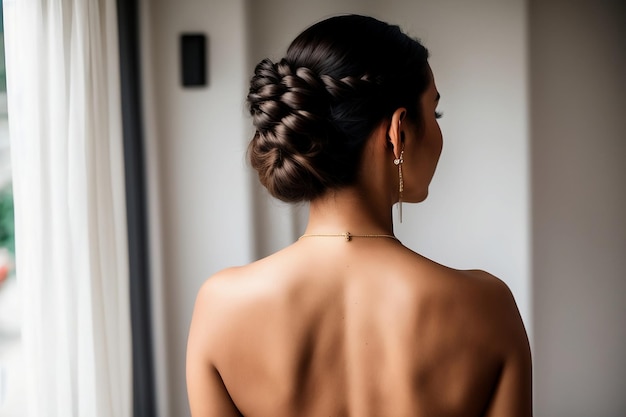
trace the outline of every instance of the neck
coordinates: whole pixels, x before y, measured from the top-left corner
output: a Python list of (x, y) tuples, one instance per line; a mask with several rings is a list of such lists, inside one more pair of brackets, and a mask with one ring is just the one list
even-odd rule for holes
[(355, 234), (393, 234), (393, 226), (391, 204), (380, 199), (370, 195), (357, 187), (351, 187), (343, 189), (332, 191), (310, 203), (309, 221), (306, 229), (305, 234), (341, 233), (348, 232)]

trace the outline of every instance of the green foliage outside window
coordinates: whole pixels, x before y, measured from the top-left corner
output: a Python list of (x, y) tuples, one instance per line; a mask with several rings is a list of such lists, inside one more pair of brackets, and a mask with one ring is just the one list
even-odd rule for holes
[(14, 223), (14, 211), (12, 187), (10, 186), (0, 190), (0, 247), (6, 247), (14, 256), (15, 250)]

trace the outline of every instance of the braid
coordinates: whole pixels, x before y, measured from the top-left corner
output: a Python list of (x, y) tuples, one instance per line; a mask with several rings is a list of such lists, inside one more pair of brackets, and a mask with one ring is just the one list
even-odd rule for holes
[[(321, 193), (336, 176), (332, 169), (337, 166), (332, 158), (333, 146), (341, 142), (336, 140), (338, 132), (328, 118), (331, 98), (321, 78), (308, 68), (300, 67), (294, 71), (284, 59), (274, 65), (268, 58), (258, 64), (251, 82), (247, 103), (257, 132), (249, 147), (250, 158), (253, 166), (258, 171), (261, 182), (272, 194), (285, 201), (309, 200)], [(308, 191), (304, 193), (296, 191), (304, 183), (309, 184)]]
[(329, 75), (323, 75), (320, 77), (323, 82), (328, 93), (337, 101), (348, 99), (355, 96), (355, 93), (362, 95), (375, 91), (378, 86), (376, 82), (374, 81), (367, 74), (359, 77), (345, 76), (338, 80)]

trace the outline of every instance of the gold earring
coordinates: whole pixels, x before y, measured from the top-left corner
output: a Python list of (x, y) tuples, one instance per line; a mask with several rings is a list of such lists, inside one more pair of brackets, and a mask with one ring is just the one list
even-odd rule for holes
[(403, 186), (403, 175), (402, 171), (403, 157), (403, 149), (400, 154), (399, 158), (394, 159), (394, 164), (398, 166), (399, 184), (399, 198), (398, 202), (399, 214), (399, 219), (401, 224), (402, 222), (402, 208)]

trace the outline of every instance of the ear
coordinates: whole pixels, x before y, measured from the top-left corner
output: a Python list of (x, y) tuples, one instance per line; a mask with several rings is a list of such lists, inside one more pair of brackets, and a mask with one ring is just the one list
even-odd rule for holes
[(403, 128), (402, 124), (408, 111), (403, 107), (399, 107), (401, 108), (396, 109), (392, 115), (391, 120), (387, 134), (390, 142), (392, 146), (395, 158), (400, 158), (400, 155), (404, 148), (404, 137)]

